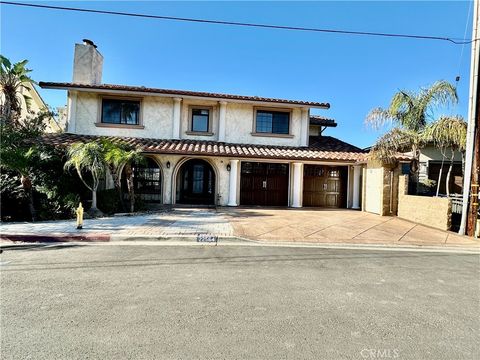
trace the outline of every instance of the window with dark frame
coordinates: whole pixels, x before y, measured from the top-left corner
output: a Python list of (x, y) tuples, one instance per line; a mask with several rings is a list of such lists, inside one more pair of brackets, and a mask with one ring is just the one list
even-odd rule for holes
[(192, 122), (191, 131), (196, 132), (208, 132), (209, 130), (209, 120), (210, 110), (208, 109), (192, 109)]
[(256, 115), (256, 132), (259, 133), (285, 134), (289, 135), (289, 129), (290, 113), (288, 112), (257, 110)]
[(139, 125), (140, 101), (131, 100), (115, 99), (108, 99), (104, 98), (102, 101), (102, 116), (101, 121), (102, 123), (113, 124)]

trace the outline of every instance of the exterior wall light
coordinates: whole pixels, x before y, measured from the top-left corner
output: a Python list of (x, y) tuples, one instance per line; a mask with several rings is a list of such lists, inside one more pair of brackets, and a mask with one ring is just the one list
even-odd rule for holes
[(171, 164), (170, 165), (170, 161), (167, 161), (166, 165), (167, 169), (169, 169)]
[(227, 171), (230, 171), (231, 169), (231, 167), (229, 163), (226, 167)]

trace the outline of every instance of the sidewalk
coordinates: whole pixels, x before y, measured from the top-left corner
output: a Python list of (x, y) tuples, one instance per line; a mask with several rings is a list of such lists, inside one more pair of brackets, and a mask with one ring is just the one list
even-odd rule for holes
[(30, 223), (4, 223), (0, 225), (0, 239), (4, 242), (22, 242), (105, 241), (131, 241), (186, 240), (195, 241), (198, 234), (208, 234), (217, 236), (224, 240), (244, 240), (272, 244), (338, 245), (408, 247), (467, 248), (480, 250), (480, 241), (450, 232), (446, 232), (413, 223), (394, 217), (383, 217), (353, 210), (298, 209), (222, 208), (216, 209), (177, 208), (167, 212), (144, 215), (111, 217), (85, 220), (83, 229), (78, 231), (74, 220)]
[(29, 223), (4, 223), (0, 225), (0, 239), (5, 240), (40, 239), (40, 241), (47, 238), (51, 241), (95, 241), (97, 236), (99, 241), (116, 241), (140, 239), (160, 239), (184, 237), (195, 237), (199, 234), (212, 234), (222, 237), (233, 237), (233, 230), (227, 219), (220, 216), (214, 210), (205, 209), (179, 208), (170, 211), (145, 215), (108, 217), (96, 219), (84, 219), (83, 230), (76, 230), (76, 220), (69, 220)]

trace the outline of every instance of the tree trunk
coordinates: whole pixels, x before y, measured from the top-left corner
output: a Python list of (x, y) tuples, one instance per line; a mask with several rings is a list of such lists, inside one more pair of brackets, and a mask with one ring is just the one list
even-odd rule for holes
[(98, 210), (97, 205), (97, 190), (95, 189), (96, 190), (92, 190), (92, 201), (91, 210)]
[(125, 164), (125, 171), (127, 179), (127, 186), (129, 195), (130, 205), (130, 212), (134, 212), (135, 204), (134, 186), (133, 181), (133, 171), (130, 163)]
[(121, 186), (121, 178), (118, 174), (117, 169), (113, 168), (109, 168), (111, 174), (115, 189), (116, 189), (118, 197), (119, 197), (120, 205), (123, 212), (126, 212), (126, 208), (125, 203), (123, 197)]
[(415, 187), (413, 190), (415, 195), (418, 191), (419, 171), (419, 162), (420, 152), (419, 150), (415, 145), (412, 149), (413, 158), (411, 163), (410, 174), (410, 178)]
[(438, 198), (439, 194), (439, 193), (441, 181), (444, 165), (444, 161), (446, 156), (445, 157), (444, 150), (441, 150), (442, 156), (442, 160), (441, 167), (439, 173), (437, 185), (436, 195)]
[(443, 171), (444, 164), (444, 160), (442, 158), (442, 162), (441, 167), (439, 171), (438, 181), (437, 184), (436, 194), (437, 198), (439, 196), (439, 192), (441, 183), (441, 179)]
[(449, 169), (447, 173), (445, 187), (446, 185), (446, 191), (447, 197), (450, 196), (450, 189), (449, 185), (451, 173), (453, 166), (454, 160), (454, 156), (455, 154), (453, 148), (452, 150), (452, 154), (450, 162)]
[(28, 202), (29, 211), (33, 222), (36, 221), (36, 211), (34, 206), (33, 197), (33, 193), (32, 184), (30, 178), (26, 175), (21, 175), (21, 183)]

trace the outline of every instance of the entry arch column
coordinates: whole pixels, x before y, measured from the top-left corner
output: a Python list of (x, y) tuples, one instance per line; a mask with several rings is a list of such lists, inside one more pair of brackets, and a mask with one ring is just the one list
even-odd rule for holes
[(360, 180), (362, 166), (360, 165), (354, 165), (353, 167), (354, 171), (353, 178), (353, 198), (352, 209), (360, 209), (360, 186), (361, 178)]
[(233, 159), (231, 159), (229, 164), (230, 168), (229, 181), (229, 189), (228, 206), (238, 206), (237, 198), (238, 178), (238, 168), (239, 160)]
[(293, 165), (293, 175), (292, 198), (292, 202), (291, 207), (296, 208), (301, 208), (302, 206), (302, 194), (303, 172), (303, 165), (305, 164), (298, 162), (294, 162)]

